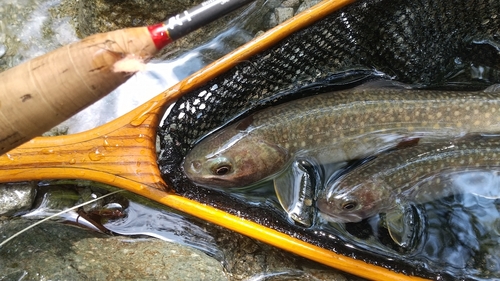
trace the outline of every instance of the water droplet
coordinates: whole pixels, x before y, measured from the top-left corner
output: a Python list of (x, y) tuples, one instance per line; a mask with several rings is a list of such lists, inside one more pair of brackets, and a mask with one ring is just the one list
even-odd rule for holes
[(115, 150), (117, 149), (119, 145), (117, 144), (112, 144), (108, 141), (109, 140), (105, 138), (103, 141), (103, 145), (106, 150), (110, 151)]
[(76, 161), (73, 157), (69, 162), (69, 164), (71, 164), (72, 165), (76, 163)]
[(90, 159), (93, 161), (98, 161), (104, 158), (104, 154), (103, 156), (102, 151), (100, 148), (94, 148), (96, 149), (88, 153)]
[(50, 154), (54, 153), (54, 150), (52, 149), (42, 149), (41, 152), (43, 154)]
[(140, 143), (144, 142), (146, 139), (144, 134), (139, 134), (139, 135), (135, 140)]
[(130, 122), (131, 125), (136, 127), (139, 126), (147, 119), (148, 115), (145, 113), (144, 113), (140, 115), (134, 119)]
[(14, 161), (15, 159), (13, 156), (7, 153), (5, 155), (9, 158), (7, 159)]

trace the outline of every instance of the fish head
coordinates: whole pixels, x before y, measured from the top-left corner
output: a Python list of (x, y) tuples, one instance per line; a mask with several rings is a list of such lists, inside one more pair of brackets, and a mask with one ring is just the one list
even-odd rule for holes
[(183, 164), (183, 168), (186, 176), (194, 183), (203, 186), (217, 188), (238, 188), (251, 186), (277, 173), (283, 169), (288, 160), (288, 153), (278, 145), (272, 144), (246, 131), (240, 131), (233, 127), (229, 127), (227, 130), (223, 130), (208, 137), (196, 145), (186, 156)]
[(384, 203), (390, 195), (384, 187), (383, 184), (376, 180), (371, 180), (353, 185), (347, 184), (341, 180), (334, 183), (326, 188), (319, 196), (316, 205), (322, 216), (326, 220), (332, 222), (344, 223), (353, 222), (359, 222), (364, 219), (371, 217), (383, 211), (385, 207)]

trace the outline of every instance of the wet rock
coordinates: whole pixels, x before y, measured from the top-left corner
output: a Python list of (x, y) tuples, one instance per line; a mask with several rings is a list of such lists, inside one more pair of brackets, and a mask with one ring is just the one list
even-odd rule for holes
[[(0, 248), (0, 280), (129, 280), (228, 280), (220, 263), (197, 250), (187, 247), (151, 238), (142, 238), (112, 237), (57, 223), (44, 223), (21, 235)], [(33, 222), (20, 220), (13, 220), (0, 224), (0, 232), (2, 241)]]
[(296, 14), (297, 14), (321, 2), (321, 0), (303, 0), (296, 12)]
[(308, 280), (325, 281), (329, 280), (334, 281), (360, 281), (364, 279), (339, 271), (290, 253), (242, 235), (214, 225), (207, 224), (206, 230), (217, 239), (217, 243), (223, 252), (225, 258), (223, 262), (227, 272), (230, 274), (231, 280)]
[(275, 11), (276, 20), (278, 24), (282, 23), (292, 17), (293, 17), (294, 13), (294, 9), (289, 7), (282, 7), (280, 8), (276, 8)]
[(287, 7), (296, 8), (300, 5), (301, 1), (299, 0), (284, 0), (282, 3), (282, 7)]
[(79, 31), (83, 37), (96, 33), (105, 32), (127, 27), (134, 27), (145, 26), (161, 22), (185, 10), (188, 7), (192, 7), (204, 1), (200, 0), (158, 0), (154, 1), (142, 0), (92, 0), (88, 1), (79, 1), (80, 5), (78, 13)]
[(34, 202), (36, 194), (36, 185), (32, 182), (23, 182), (19, 183), (0, 184), (0, 216), (10, 216), (23, 211), (30, 209)]
[[(70, 14), (62, 13), (58, 10), (60, 8), (62, 0), (42, 0), (38, 1), (32, 0), (18, 1), (0, 0), (0, 45), (5, 45), (5, 53), (0, 58), (0, 71), (14, 66), (26, 60), (42, 55), (63, 45), (68, 44), (77, 40), (76, 34), (71, 23), (72, 19)], [(74, 0), (64, 0), (74, 2)]]

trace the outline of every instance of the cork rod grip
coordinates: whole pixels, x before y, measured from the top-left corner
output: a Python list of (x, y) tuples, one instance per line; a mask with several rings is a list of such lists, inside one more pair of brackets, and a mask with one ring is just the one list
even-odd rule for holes
[(148, 59), (158, 51), (147, 27), (139, 27), (119, 30), (111, 32), (93, 35), (75, 43), (60, 48), (0, 73), (0, 155), (17, 146), (45, 132), (83, 109), (112, 91), (129, 78), (134, 73), (121, 71), (115, 68), (115, 63), (124, 59), (141, 60)]

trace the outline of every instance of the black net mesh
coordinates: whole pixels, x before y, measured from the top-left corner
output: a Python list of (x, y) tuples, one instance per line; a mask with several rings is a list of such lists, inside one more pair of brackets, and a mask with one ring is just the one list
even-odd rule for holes
[(420, 87), (466, 89), (479, 89), (500, 81), (499, 31), (500, 27), (500, 0), (368, 0), (357, 2), (292, 35), (257, 55), (240, 63), (229, 71), (181, 98), (171, 110), (159, 132), (161, 140), (161, 150), (158, 163), (166, 181), (172, 183), (177, 192), (187, 197), (239, 215), (297, 237), (314, 244), (399, 271), (431, 277), (437, 276), (422, 266), (407, 266), (404, 261), (385, 260), (368, 253), (347, 248), (335, 239), (318, 239), (320, 232), (291, 226), (279, 213), (250, 206), (226, 194), (197, 187), (186, 180), (180, 168), (181, 160), (199, 138), (241, 115), (277, 102), (304, 96), (351, 86), (375, 77), (389, 78)]

